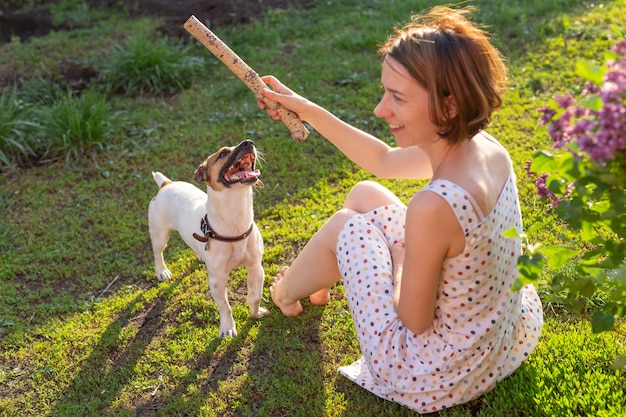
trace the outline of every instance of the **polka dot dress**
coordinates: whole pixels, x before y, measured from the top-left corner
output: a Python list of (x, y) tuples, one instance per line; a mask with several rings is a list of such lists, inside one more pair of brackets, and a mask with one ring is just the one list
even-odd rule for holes
[(337, 257), (363, 357), (350, 365), (339, 368), (340, 373), (380, 397), (403, 404), (421, 413), (433, 412), (469, 401), (492, 389), (500, 381), (517, 369), (537, 345), (543, 322), (541, 302), (533, 286), (527, 286), (519, 291), (511, 291), (510, 287), (517, 275), (516, 262), (521, 251), (520, 240), (502, 237), (502, 233), (512, 227), (522, 230), (521, 217), (514, 176), (507, 181), (492, 212), (484, 216), (470, 194), (455, 184), (446, 180), (434, 180), (420, 192), (434, 192), (442, 196), (453, 209), (465, 233), (467, 243), (461, 255), (444, 260), (433, 325), (425, 334), (416, 335), (405, 327), (397, 316), (393, 304), (392, 262), (389, 247), (403, 238), (406, 207), (399, 205), (381, 207), (368, 213), (353, 216), (344, 226), (337, 245)]

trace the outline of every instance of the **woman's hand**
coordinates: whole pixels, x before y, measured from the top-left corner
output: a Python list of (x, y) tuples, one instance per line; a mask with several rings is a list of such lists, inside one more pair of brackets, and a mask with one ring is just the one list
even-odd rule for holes
[(405, 242), (406, 241), (402, 240), (397, 242), (391, 247), (390, 251), (392, 259), (394, 280), (395, 281), (400, 277), (398, 273), (402, 266), (404, 262), (405, 252)]
[[(283, 84), (275, 77), (270, 75), (266, 75), (261, 78), (265, 84), (270, 86), (271, 88), (267, 88), (262, 91), (264, 97), (276, 102), (285, 108), (296, 113), (301, 120), (305, 120), (303, 117), (303, 113), (307, 107), (312, 105), (312, 103), (303, 97), (297, 94)], [(258, 102), (259, 107), (266, 110), (267, 114), (275, 120), (280, 120), (280, 116), (276, 110), (268, 107), (264, 102)]]

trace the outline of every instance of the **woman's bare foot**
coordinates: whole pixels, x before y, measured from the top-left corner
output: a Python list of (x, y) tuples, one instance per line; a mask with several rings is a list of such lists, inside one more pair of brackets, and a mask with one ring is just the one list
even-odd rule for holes
[(318, 306), (325, 305), (330, 301), (330, 293), (328, 288), (324, 288), (310, 295), (309, 298), (311, 303)]
[(280, 288), (277, 288), (277, 286), (281, 281), (284, 277), (289, 267), (282, 267), (279, 273), (275, 278), (273, 282), (270, 287), (270, 291), (271, 297), (275, 305), (279, 307), (282, 313), (286, 316), (296, 316), (302, 313), (303, 309), (302, 305), (298, 300), (294, 302), (286, 302), (279, 294)]

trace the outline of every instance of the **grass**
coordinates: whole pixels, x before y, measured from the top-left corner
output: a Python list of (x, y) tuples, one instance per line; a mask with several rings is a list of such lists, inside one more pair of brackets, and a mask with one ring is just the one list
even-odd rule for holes
[[(229, 291), (240, 336), (230, 340), (217, 339), (219, 317), (208, 293), (205, 268), (175, 235), (165, 255), (175, 278), (162, 284), (155, 281), (146, 219), (147, 204), (157, 190), (149, 172), (157, 169), (174, 179), (190, 181), (196, 165), (217, 148), (251, 138), (265, 155), (261, 170), (266, 187), (255, 194), (255, 213), (266, 244), (264, 264), (268, 278), (290, 261), (321, 224), (341, 204), (342, 198), (356, 181), (371, 177), (353, 166), (315, 132), (303, 143), (293, 143), (286, 128), (259, 111), (249, 90), (203, 48), (192, 41), (189, 54), (206, 61), (203, 75), (194, 78), (192, 87), (172, 95), (120, 95), (107, 98), (108, 111), (116, 114), (115, 126), (99, 151), (75, 160), (3, 172), (0, 187), (0, 415), (73, 416), (192, 415), (215, 416), (410, 416), (410, 411), (369, 394), (338, 375), (336, 369), (360, 356), (342, 285), (332, 288), (332, 300), (325, 308), (305, 304), (305, 315), (294, 319), (283, 318), (265, 293), (264, 304), (272, 314), (260, 320), (251, 319), (246, 310), (244, 272), (234, 271)], [(336, 1), (308, 10), (271, 11), (254, 24), (215, 31), (260, 74), (273, 73), (291, 86), (354, 124), (387, 139), (386, 129), (371, 113), (380, 94), (375, 49), (396, 23), (433, 2)], [(573, 64), (578, 57), (601, 60), (614, 39), (610, 27), (626, 21), (626, 1), (616, 0), (593, 6), (581, 1), (563, 0), (505, 2), (486, 0), (474, 2), (482, 9), (477, 19), (489, 26), (510, 61), (511, 89), (490, 131), (507, 145), (516, 164), (525, 223), (551, 215), (543, 209), (522, 168), (535, 150), (549, 147), (547, 138), (535, 134), (539, 107), (553, 94), (578, 87)], [(615, 333), (591, 334), (587, 321), (556, 313), (546, 304), (546, 325), (538, 348), (518, 371), (480, 399), (438, 414), (444, 416), (618, 416), (626, 414), (626, 374), (611, 368), (611, 360), (626, 353), (623, 336)], [(111, 21), (93, 24), (70, 34), (59, 32), (28, 43), (0, 45), (0, 68), (10, 64), (30, 77), (44, 76), (49, 66), (30, 65), (44, 48), (43, 64), (59, 58), (95, 63), (118, 45), (150, 32), (154, 21), (124, 21), (119, 15)], [(422, 183), (382, 181), (406, 200)], [(536, 241), (551, 242), (566, 231), (555, 221), (551, 229), (537, 231)], [(539, 289), (547, 298), (549, 279)]]
[(190, 47), (174, 43), (165, 38), (160, 38), (155, 40), (143, 37), (132, 37), (122, 44), (114, 45), (111, 51), (100, 67), (99, 82), (103, 85), (105, 90), (111, 92), (121, 92), (130, 96), (148, 93), (176, 93), (184, 90), (192, 85), (194, 74), (202, 67), (203, 59), (189, 56), (187, 52)]
[(112, 134), (111, 130), (117, 121), (107, 101), (114, 94), (130, 97), (145, 94), (174, 94), (190, 87), (194, 78), (204, 66), (204, 59), (189, 55), (190, 46), (173, 43), (166, 38), (155, 39), (136, 35), (123, 43), (113, 45), (110, 52), (104, 57), (91, 59), (97, 67), (97, 79), (86, 89), (74, 89), (69, 83), (60, 81), (56, 75), (37, 75), (29, 80), (22, 80), (18, 88), (5, 88), (0, 97), (0, 105), (3, 111), (0, 128), (0, 161), (6, 166), (24, 165), (28, 162), (64, 158), (66, 162), (78, 159), (103, 148)]
[(110, 121), (109, 108), (106, 103), (106, 96), (93, 90), (86, 90), (78, 97), (74, 97), (70, 92), (51, 107), (45, 107), (39, 110), (40, 119), (43, 127), (42, 133), (49, 144), (44, 154), (51, 153), (55, 155), (65, 155), (66, 161), (90, 154), (101, 149), (107, 138), (107, 133)]
[(21, 161), (34, 153), (27, 140), (28, 134), (39, 125), (30, 120), (30, 111), (18, 98), (15, 90), (5, 89), (0, 95), (0, 107), (3, 111), (0, 115), (0, 162), (7, 166)]

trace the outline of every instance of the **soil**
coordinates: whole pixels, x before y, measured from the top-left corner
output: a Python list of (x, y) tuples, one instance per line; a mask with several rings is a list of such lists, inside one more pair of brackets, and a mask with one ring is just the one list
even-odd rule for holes
[[(163, 22), (157, 30), (165, 35), (176, 38), (186, 38), (189, 36), (181, 25), (193, 14), (212, 29), (222, 26), (251, 23), (269, 9), (284, 9), (290, 6), (297, 6), (305, 9), (313, 7), (315, 0), (85, 0), (91, 10), (97, 10), (105, 12), (127, 12), (130, 18), (149, 17), (161, 18)], [(54, 24), (50, 11), (50, 6), (60, 1), (40, 0), (38, 6), (28, 10), (22, 10), (22, 0), (0, 0), (0, 46), (17, 36), (23, 42), (27, 42), (30, 38), (44, 36), (53, 31), (71, 30), (72, 26), (68, 21)], [(62, 78), (70, 85), (74, 82), (84, 83), (86, 77), (93, 77), (93, 70), (86, 68), (86, 74), (81, 74), (75, 65), (67, 64), (67, 68), (63, 66), (55, 69), (56, 74)], [(0, 74), (0, 89), (15, 82), (15, 74)]]
[[(158, 0), (85, 0), (90, 9), (106, 11), (127, 11), (131, 17), (159, 17), (164, 19), (164, 24), (158, 29), (168, 35), (179, 36), (185, 34), (182, 24), (193, 14), (204, 22), (209, 22), (210, 27), (215, 27), (236, 24), (244, 24), (252, 22), (268, 9), (275, 8), (285, 8), (296, 5), (305, 9), (312, 7), (316, 0)], [(17, 36), (23, 41), (34, 36), (44, 36), (52, 30), (66, 30), (71, 28), (65, 21), (54, 26), (48, 5), (58, 3), (58, 1), (40, 1), (38, 7), (26, 11), (20, 10), (20, 0), (0, 0), (0, 42), (9, 42), (12, 36)]]

